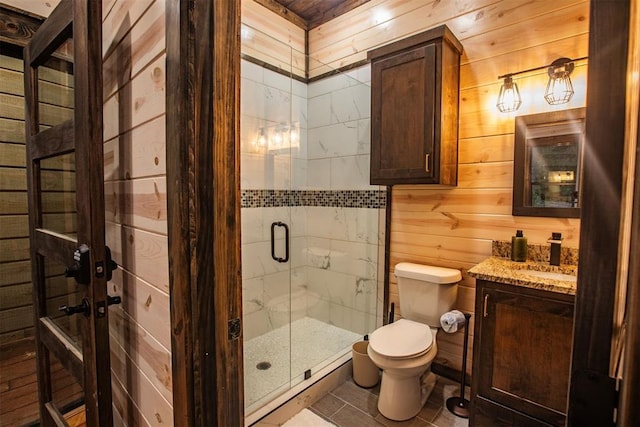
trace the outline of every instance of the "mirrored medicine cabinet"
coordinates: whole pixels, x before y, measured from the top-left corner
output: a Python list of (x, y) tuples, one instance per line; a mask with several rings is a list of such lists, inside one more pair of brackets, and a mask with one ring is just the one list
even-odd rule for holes
[(561, 217), (578, 218), (580, 214), (580, 190), (582, 155), (583, 150), (585, 126), (584, 127), (585, 108), (580, 108), (515, 117), (515, 128), (513, 191), (513, 216)]

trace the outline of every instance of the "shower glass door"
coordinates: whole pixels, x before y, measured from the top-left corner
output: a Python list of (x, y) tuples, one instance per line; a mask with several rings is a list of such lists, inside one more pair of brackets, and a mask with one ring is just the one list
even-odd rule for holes
[[(296, 144), (296, 136), (292, 121), (292, 80), (289, 76), (291, 69), (290, 65), (281, 65), (278, 73), (262, 66), (267, 63), (290, 64), (291, 48), (248, 27), (242, 26), (243, 56), (241, 67), (241, 187), (243, 315), (245, 404), (247, 412), (290, 388), (291, 345), (290, 324), (291, 267), (295, 261), (291, 254), (292, 232), (295, 228), (292, 223), (289, 198), (291, 186), (292, 146)], [(278, 47), (268, 51), (281, 57), (264, 56), (263, 44)]]
[(331, 74), (315, 82), (305, 79), (305, 63), (318, 64), (301, 53), (247, 25), (242, 26), (241, 123), (242, 261), (245, 412), (250, 418), (275, 399), (282, 400), (349, 358), (352, 343), (375, 329), (381, 295), (380, 249), (384, 240), (384, 226), (378, 223), (384, 219), (385, 190), (369, 185), (370, 109), (369, 65), (345, 74)]

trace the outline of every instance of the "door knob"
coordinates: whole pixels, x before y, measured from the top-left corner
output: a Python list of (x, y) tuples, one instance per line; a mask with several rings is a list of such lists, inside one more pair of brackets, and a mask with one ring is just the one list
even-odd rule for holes
[(68, 316), (80, 313), (84, 314), (87, 318), (90, 314), (90, 304), (86, 298), (82, 300), (81, 304), (75, 306), (71, 306), (63, 305), (59, 306), (59, 311), (64, 312)]

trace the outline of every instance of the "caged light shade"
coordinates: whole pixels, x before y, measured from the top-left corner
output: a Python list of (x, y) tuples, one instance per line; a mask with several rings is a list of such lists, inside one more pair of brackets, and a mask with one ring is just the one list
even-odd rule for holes
[(516, 111), (520, 106), (522, 102), (518, 88), (516, 84), (512, 79), (513, 76), (540, 70), (546, 69), (549, 78), (545, 92), (544, 97), (548, 104), (555, 105), (568, 103), (574, 94), (574, 90), (570, 75), (574, 68), (574, 62), (587, 59), (589, 57), (584, 57), (576, 59), (562, 58), (557, 59), (550, 64), (521, 71), (505, 74), (497, 77), (500, 79), (504, 79), (496, 105), (500, 112), (506, 113)]
[(498, 100), (496, 105), (500, 112), (506, 113), (516, 111), (520, 106), (522, 102), (519, 90), (517, 84), (513, 81), (511, 76), (506, 76), (500, 89)]
[(545, 92), (544, 99), (551, 105), (555, 105), (567, 103), (570, 101), (574, 93), (573, 86), (570, 77), (570, 75), (574, 68), (573, 62), (567, 58), (559, 58), (552, 63), (548, 69), (549, 80)]

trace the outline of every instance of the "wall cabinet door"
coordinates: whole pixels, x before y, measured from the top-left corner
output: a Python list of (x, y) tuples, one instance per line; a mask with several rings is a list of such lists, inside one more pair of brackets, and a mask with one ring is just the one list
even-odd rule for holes
[(422, 178), (433, 182), (437, 167), (434, 163), (434, 113), (436, 84), (435, 79), (436, 47), (433, 43), (377, 62), (372, 65), (373, 94), (375, 147), (372, 151), (372, 160), (371, 177), (372, 184), (388, 180), (397, 181), (408, 178)]
[[(472, 425), (514, 425), (509, 420), (515, 421), (522, 415), (541, 422), (537, 425), (563, 426), (565, 422), (570, 367), (573, 317), (573, 296), (486, 282), (478, 280), (476, 314), (477, 314), (474, 351), (474, 389), (472, 393), (479, 415)], [(504, 408), (513, 410), (514, 414), (505, 414)], [(488, 424), (480, 420), (491, 420)]]
[(369, 57), (372, 61), (372, 125), (371, 184), (391, 185), (396, 184), (434, 184), (457, 185), (457, 139), (458, 115), (459, 59), (462, 47), (446, 27), (440, 27), (369, 52)]

